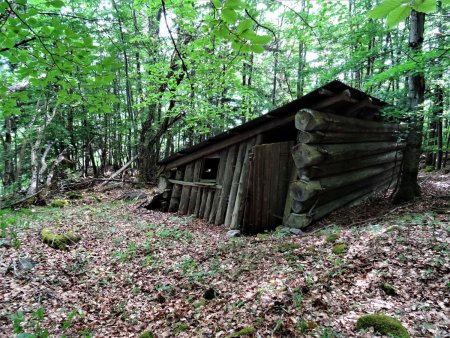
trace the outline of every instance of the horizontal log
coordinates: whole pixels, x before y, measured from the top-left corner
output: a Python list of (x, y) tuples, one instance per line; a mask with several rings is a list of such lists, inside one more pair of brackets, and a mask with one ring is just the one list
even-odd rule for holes
[(341, 197), (345, 195), (368, 186), (376, 186), (382, 182), (390, 180), (394, 183), (398, 180), (400, 167), (398, 166), (396, 167), (371, 177), (360, 180), (349, 185), (339, 187), (335, 189), (323, 191), (317, 195), (313, 196), (309, 199), (304, 201), (293, 200), (292, 205), (292, 210), (296, 213), (301, 213), (311, 209), (313, 206), (318, 207)]
[(294, 200), (301, 201), (305, 201), (319, 195), (323, 192), (338, 188), (344, 186), (352, 184), (361, 180), (367, 179), (371, 177), (389, 170), (395, 167), (395, 163), (386, 163), (384, 164), (348, 172), (332, 176), (320, 178), (316, 180), (302, 180), (291, 182), (290, 191), (291, 196)]
[(292, 153), (295, 164), (297, 168), (301, 168), (314, 165), (318, 165), (320, 163), (332, 163), (349, 159), (353, 161), (358, 158), (376, 154), (385, 153), (392, 150), (404, 149), (406, 143), (382, 142), (368, 142), (366, 143), (332, 144), (326, 145), (316, 145), (298, 144), (293, 147)]
[(295, 115), (295, 125), (297, 129), (304, 131), (313, 131), (354, 132), (362, 133), (360, 132), (382, 133), (395, 132), (399, 130), (399, 124), (390, 124), (379, 122), (370, 121), (321, 112), (310, 109), (302, 109)]
[(355, 160), (351, 161), (346, 160), (338, 162), (326, 164), (321, 164), (304, 168), (301, 170), (300, 177), (305, 176), (311, 179), (315, 179), (320, 177), (329, 176), (353, 170), (360, 169), (376, 165), (385, 163), (394, 162), (401, 163), (403, 156), (403, 151), (389, 151), (389, 152), (362, 157)]
[(215, 184), (217, 183), (207, 182), (196, 182), (184, 181), (172, 179), (168, 179), (169, 182), (174, 184), (185, 185), (183, 186), (202, 187), (207, 187), (211, 188), (220, 189), (223, 187), (220, 185)]
[(351, 133), (337, 132), (313, 131), (310, 132), (306, 131), (299, 131), (297, 139), (299, 143), (314, 144), (327, 144), (350, 143), (373, 142), (389, 142), (387, 141), (395, 142), (400, 139), (400, 134), (395, 132), (383, 133), (359, 133), (355, 132)]
[(390, 184), (390, 180), (389, 179), (379, 184), (377, 187), (367, 187), (345, 195), (339, 199), (334, 200), (328, 203), (314, 209), (307, 213), (300, 214), (292, 213), (289, 216), (286, 222), (285, 226), (290, 227), (297, 228), (301, 229), (306, 227), (314, 221), (316, 221), (326, 216), (333, 211), (350, 203), (354, 203), (362, 198), (366, 198), (371, 195), (381, 190)]

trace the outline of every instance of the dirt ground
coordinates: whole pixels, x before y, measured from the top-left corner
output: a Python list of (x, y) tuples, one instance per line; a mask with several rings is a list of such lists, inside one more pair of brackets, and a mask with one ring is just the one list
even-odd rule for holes
[[(251, 237), (226, 238), (226, 228), (211, 225), (196, 219), (137, 208), (138, 202), (126, 202), (115, 200), (122, 192), (117, 190), (104, 193), (82, 192), (82, 199), (74, 199), (62, 207), (43, 207), (1, 214), (3, 240), (0, 238), (0, 337), (13, 337), (17, 333), (34, 333), (37, 337), (48, 329), (51, 337), (138, 337), (145, 329), (153, 332), (156, 337), (226, 337), (246, 327), (254, 337), (375, 337), (374, 331), (355, 331), (356, 320), (363, 314), (383, 313), (399, 319), (413, 337), (449, 337), (450, 272), (450, 175), (427, 173), (420, 176), (423, 199), (395, 207), (383, 196), (358, 206), (340, 210), (314, 226), (309, 236), (288, 235), (280, 230)], [(41, 241), (40, 232), (43, 227), (49, 227), (61, 233), (70, 231), (82, 237), (66, 251), (53, 249)], [(332, 253), (335, 244), (347, 244), (342, 253)], [(386, 291), (386, 285), (391, 285), (394, 291)]]

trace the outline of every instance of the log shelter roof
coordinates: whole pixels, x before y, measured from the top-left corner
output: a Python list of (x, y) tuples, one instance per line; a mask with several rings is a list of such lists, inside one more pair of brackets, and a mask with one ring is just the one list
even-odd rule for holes
[[(240, 142), (256, 134), (261, 133), (273, 127), (278, 127), (294, 122), (295, 115), (301, 108), (309, 108), (326, 112), (373, 121), (380, 121), (382, 118), (379, 110), (388, 104), (387, 103), (349, 86), (337, 80), (334, 80), (319, 88), (305, 95), (267, 113), (263, 115), (199, 143), (195, 145), (181, 150), (168, 157), (161, 160), (158, 164), (170, 169), (191, 161), (193, 156), (188, 156), (198, 152), (200, 158), (208, 153), (208, 147), (212, 151), (216, 151)], [(186, 157), (185, 161), (182, 157)]]

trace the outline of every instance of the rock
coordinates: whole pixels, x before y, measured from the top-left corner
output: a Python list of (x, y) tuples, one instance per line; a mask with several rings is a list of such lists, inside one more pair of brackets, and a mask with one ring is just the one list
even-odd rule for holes
[(9, 239), (1, 238), (0, 239), (0, 247), (10, 248), (12, 245), (11, 246), (11, 241)]
[(230, 238), (236, 237), (240, 237), (241, 234), (239, 230), (229, 230), (226, 234), (227, 237)]
[(138, 191), (130, 191), (132, 192), (128, 192), (122, 195), (119, 199), (126, 201), (132, 201), (146, 199), (147, 197), (147, 196), (144, 192)]
[(212, 288), (210, 288), (206, 290), (204, 294), (204, 298), (207, 300), (211, 300), (217, 297), (218, 295), (216, 291)]
[(357, 320), (356, 327), (357, 330), (362, 330), (364, 329), (373, 328), (375, 332), (385, 336), (391, 336), (399, 338), (410, 338), (409, 333), (401, 323), (401, 322), (394, 318), (383, 314), (375, 314), (373, 315), (366, 315), (361, 317)]
[(305, 234), (302, 230), (295, 228), (288, 228), (290, 233), (297, 235), (303, 235)]
[(19, 272), (17, 271), (26, 272), (31, 270), (39, 263), (29, 258), (22, 258), (17, 260), (12, 264), (8, 266), (7, 271), (12, 271)]
[(61, 250), (66, 250), (68, 245), (78, 242), (81, 238), (74, 234), (69, 232), (62, 234), (57, 234), (49, 228), (43, 228), (41, 231), (41, 237), (42, 241), (50, 246), (50, 247)]

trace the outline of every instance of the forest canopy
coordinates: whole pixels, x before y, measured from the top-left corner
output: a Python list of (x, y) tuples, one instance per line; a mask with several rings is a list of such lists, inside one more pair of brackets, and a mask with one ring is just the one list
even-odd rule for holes
[[(450, 135), (448, 105), (449, 84), (448, 1), (422, 0), (349, 1), (217, 0), (206, 1), (162, 0), (108, 0), (96, 1), (74, 0), (6, 0), (0, 3), (0, 121), (2, 144), (0, 170), (2, 196), (24, 190), (31, 196), (40, 187), (53, 184), (55, 177), (106, 176), (129, 163), (128, 172), (132, 175), (138, 173), (143, 182), (154, 181), (159, 159), (263, 114), (336, 78), (388, 102), (395, 108), (385, 112), (396, 117), (420, 116), (419, 128), (423, 138), (422, 147), (427, 153), (427, 163), (439, 168), (443, 165)], [(408, 79), (418, 74), (425, 79), (424, 97), (417, 110), (410, 111)], [(425, 20), (420, 49), (413, 50), (409, 40), (411, 15), (415, 12), (423, 13)]]

